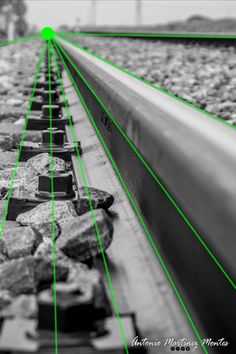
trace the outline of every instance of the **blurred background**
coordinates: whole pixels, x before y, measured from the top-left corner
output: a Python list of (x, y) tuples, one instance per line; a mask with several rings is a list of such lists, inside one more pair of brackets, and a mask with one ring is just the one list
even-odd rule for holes
[(216, 32), (236, 33), (236, 1), (196, 0), (166, 0), (162, 1), (158, 0), (0, 0), (0, 35), (12, 39), (24, 35), (37, 33), (45, 26), (51, 26), (60, 31), (83, 31), (96, 27), (114, 30), (119, 29), (132, 28), (136, 30), (143, 29), (155, 31), (196, 32), (200, 28), (202, 32)]

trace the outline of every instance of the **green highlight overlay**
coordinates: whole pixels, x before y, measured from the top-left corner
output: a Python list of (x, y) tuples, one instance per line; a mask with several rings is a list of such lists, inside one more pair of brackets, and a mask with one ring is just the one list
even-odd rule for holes
[(42, 29), (41, 34), (42, 38), (45, 40), (49, 40), (53, 39), (55, 33), (53, 29), (50, 27), (46, 27)]

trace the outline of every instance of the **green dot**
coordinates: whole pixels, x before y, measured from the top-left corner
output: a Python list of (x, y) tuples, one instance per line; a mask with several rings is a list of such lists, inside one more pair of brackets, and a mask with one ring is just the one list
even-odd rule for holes
[(41, 34), (43, 38), (43, 39), (48, 40), (52, 39), (53, 38), (55, 33), (53, 29), (50, 27), (46, 27), (42, 29)]

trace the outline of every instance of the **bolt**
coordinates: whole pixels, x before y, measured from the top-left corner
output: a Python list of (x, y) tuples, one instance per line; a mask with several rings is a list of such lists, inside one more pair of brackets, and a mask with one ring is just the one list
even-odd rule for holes
[(55, 82), (57, 80), (57, 76), (55, 74), (51, 73), (50, 74), (50, 75), (49, 74), (47, 71), (44, 75), (46, 81), (47, 80), (48, 82), (49, 79), (49, 75), (50, 76), (50, 79), (50, 80)]
[[(93, 294), (88, 291), (87, 290), (87, 294), (77, 290), (77, 293), (61, 293), (58, 290), (57, 299), (57, 311), (58, 329), (61, 332), (68, 333), (83, 329), (92, 327), (95, 315), (95, 311), (93, 305)], [(50, 289), (42, 292), (39, 296), (38, 302), (39, 306), (38, 319), (38, 328), (42, 330), (49, 330), (53, 331), (54, 327), (54, 304), (53, 291)], [(79, 321), (80, 318), (83, 318), (83, 321)]]
[[(51, 114), (51, 118), (54, 119), (58, 119), (62, 117), (61, 109), (60, 106), (56, 105), (50, 105), (52, 106), (47, 105), (43, 105), (42, 107), (41, 116), (43, 118), (50, 119), (50, 112)], [(50, 111), (51, 109), (51, 113)]]
[(55, 90), (44, 90), (42, 93), (42, 100), (46, 102), (49, 102), (49, 94), (51, 97), (51, 101), (54, 102), (57, 100), (58, 100), (59, 96), (57, 91)]
[(52, 134), (52, 142), (54, 145), (63, 146), (64, 144), (64, 138), (65, 134), (64, 131), (60, 130), (59, 130), (56, 128), (51, 128), (53, 129), (48, 128), (47, 130), (43, 130), (41, 134), (41, 141), (43, 145), (50, 145), (50, 134)]
[[(49, 82), (48, 81), (44, 81), (44, 80), (40, 82), (41, 87), (42, 87), (47, 90), (48, 90), (49, 84)], [(51, 89), (54, 90), (57, 88), (58, 88), (59, 85), (58, 81), (52, 81), (51, 84)]]
[(63, 173), (65, 174), (54, 174), (54, 176), (48, 175), (40, 175), (38, 179), (38, 196), (46, 196), (50, 198), (51, 198), (52, 179), (53, 177), (54, 187), (54, 196), (57, 197), (57, 196), (62, 198), (74, 196), (73, 185), (72, 175), (68, 173)]

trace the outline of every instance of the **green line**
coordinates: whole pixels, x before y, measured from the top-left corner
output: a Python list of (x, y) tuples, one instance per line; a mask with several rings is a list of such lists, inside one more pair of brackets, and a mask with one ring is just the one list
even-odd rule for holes
[(4, 42), (0, 42), (0, 46), (4, 46), (16, 43), (20, 43), (20, 42), (29, 40), (34, 39), (41, 37), (41, 34), (39, 34), (32, 36), (24, 37), (14, 40)]
[(110, 118), (116, 127), (125, 139), (145, 167), (159, 186), (183, 219), (195, 236), (204, 248), (208, 254), (215, 263), (219, 269), (235, 290), (236, 290), (236, 285), (212, 252), (191, 223), (186, 216), (177, 203), (164, 186), (151, 168), (137, 149), (130, 139), (123, 130), (112, 115), (108, 110), (100, 99), (88, 83), (84, 77), (72, 61), (58, 42), (59, 45), (62, 51), (78, 74), (94, 96), (107, 114)]
[(67, 102), (64, 89), (62, 83), (61, 76), (59, 71), (57, 62), (55, 54), (53, 49), (54, 60), (58, 78), (60, 83), (60, 87), (64, 102), (72, 135), (73, 140), (74, 142), (80, 169), (83, 181), (88, 199), (91, 212), (98, 241), (101, 252), (104, 265), (109, 286), (114, 307), (119, 325), (124, 346), (126, 354), (130, 354), (128, 348), (125, 335), (124, 330), (120, 316), (118, 305), (116, 298), (115, 293), (110, 274), (105, 254), (103, 248), (100, 233), (97, 222), (89, 190), (86, 176), (80, 153), (78, 146), (77, 140), (72, 122), (71, 116)]
[(0, 233), (0, 237), (2, 236), (3, 228), (4, 230), (5, 222), (7, 217), (9, 205), (13, 189), (15, 179), (19, 165), (20, 158), (23, 144), (26, 133), (27, 126), (30, 114), (36, 88), (38, 80), (43, 57), (45, 50), (46, 43), (44, 41), (44, 44), (41, 50), (41, 52), (39, 62), (37, 68), (35, 79), (32, 91), (28, 108), (26, 115), (26, 118), (23, 131), (21, 138), (19, 147), (16, 161), (11, 180), (10, 187), (8, 193), (8, 197), (7, 199), (3, 217), (1, 221)]
[(53, 134), (52, 130), (53, 126), (52, 117), (52, 107), (51, 84), (51, 70), (50, 63), (51, 57), (50, 59), (51, 51), (51, 40), (48, 43), (48, 75), (49, 97), (49, 114), (50, 136), (50, 167), (51, 185), (52, 217), (52, 245), (53, 267), (53, 282), (54, 304), (54, 322), (55, 350), (55, 354), (58, 354), (58, 337), (57, 314), (57, 301), (56, 278), (56, 250), (55, 229), (55, 218), (54, 211), (55, 207), (54, 202), (55, 197), (54, 196), (54, 174), (53, 169), (54, 171), (53, 148)]
[(132, 37), (163, 38), (187, 38), (198, 39), (196, 38), (205, 39), (236, 39), (236, 35), (209, 35), (211, 34), (205, 35), (184, 34), (156, 33), (97, 33), (81, 32), (75, 33), (77, 32), (56, 32), (55, 34), (61, 36), (59, 35), (68, 36), (79, 36), (83, 37), (83, 36), (104, 37)]
[(60, 36), (56, 37), (60, 38), (66, 42), (86, 53), (87, 53), (104, 62), (110, 65), (142, 82), (155, 89), (156, 90), (161, 92), (179, 101), (184, 104), (189, 106), (205, 115), (222, 123), (226, 125), (232, 129), (236, 130), (236, 126), (234, 126), (226, 121), (210, 113), (179, 97), (166, 90), (163, 88), (153, 84), (150, 82), (134, 74), (120, 66), (108, 60), (103, 58), (96, 54), (78, 45), (67, 39)]
[(99, 138), (108, 156), (119, 179), (126, 193), (141, 224), (153, 248), (154, 249), (163, 269), (183, 309), (192, 328), (202, 347), (203, 351), (207, 354), (208, 352), (203, 343), (200, 335), (187, 309), (171, 276), (162, 258), (160, 253), (155, 244), (151, 235), (148, 230), (148, 229), (134, 200), (113, 158), (99, 130), (90, 111), (85, 102), (71, 74), (61, 54), (57, 48), (58, 52), (62, 61), (71, 80), (80, 99)]

